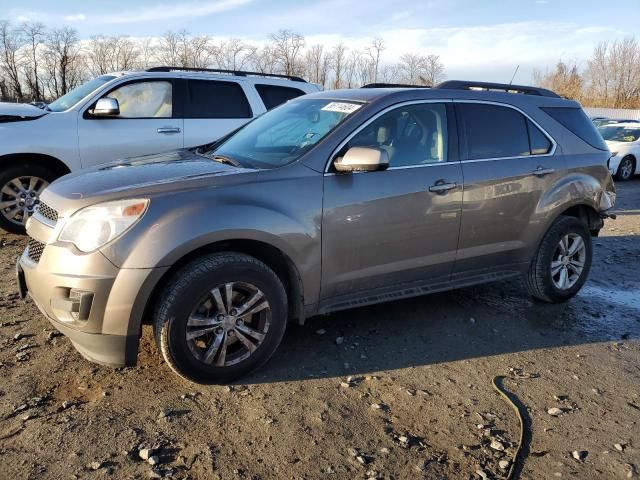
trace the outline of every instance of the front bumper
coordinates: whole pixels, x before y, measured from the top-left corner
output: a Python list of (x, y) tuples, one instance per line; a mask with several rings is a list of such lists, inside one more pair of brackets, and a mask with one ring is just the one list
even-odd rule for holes
[(121, 269), (115, 266), (100, 251), (84, 254), (65, 244), (55, 243), (46, 244), (46, 238), (42, 239), (44, 229), (42, 223), (27, 230), (36, 240), (47, 245), (35, 257), (26, 249), (18, 260), (18, 279), (24, 278), (23, 286), (39, 309), (56, 328), (71, 340), (78, 351), (89, 360), (113, 366), (130, 366), (136, 363), (139, 334), (145, 307), (157, 282), (168, 268), (148, 269)]

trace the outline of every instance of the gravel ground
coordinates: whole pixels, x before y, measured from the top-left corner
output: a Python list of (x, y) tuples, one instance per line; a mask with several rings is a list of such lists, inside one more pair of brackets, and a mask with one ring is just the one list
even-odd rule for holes
[(595, 240), (595, 258), (590, 280), (578, 297), (563, 305), (545, 305), (532, 302), (517, 282), (499, 283), (313, 318), (303, 327), (291, 325), (275, 358), (241, 385), (207, 387), (186, 383), (171, 373), (158, 354), (149, 327), (145, 327), (137, 368), (115, 370), (88, 363), (75, 352), (67, 339), (57, 335), (31, 302), (18, 301), (13, 276), (15, 258), (26, 244), (24, 238), (2, 233), (0, 240), (0, 478), (185, 478), (293, 479), (334, 478), (501, 478), (518, 443), (519, 423), (511, 407), (491, 388), (494, 375), (505, 375), (504, 386), (526, 413), (521, 478), (639, 478), (640, 454), (640, 178), (618, 186), (618, 220), (607, 221), (601, 237)]

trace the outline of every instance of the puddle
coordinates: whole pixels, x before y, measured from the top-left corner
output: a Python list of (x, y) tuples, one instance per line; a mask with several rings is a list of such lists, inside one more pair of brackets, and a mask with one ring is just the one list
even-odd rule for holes
[(588, 301), (592, 301), (594, 296), (613, 304), (631, 309), (640, 310), (640, 287), (625, 290), (621, 289), (617, 289), (605, 288), (593, 285), (585, 285), (581, 290), (578, 295), (582, 300)]

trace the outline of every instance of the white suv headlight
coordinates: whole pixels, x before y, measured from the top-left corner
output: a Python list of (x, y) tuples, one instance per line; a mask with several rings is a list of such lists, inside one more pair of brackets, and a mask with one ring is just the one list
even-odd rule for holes
[(81, 251), (87, 253), (97, 249), (121, 235), (136, 223), (142, 216), (146, 210), (149, 202), (147, 199), (130, 199), (128, 200), (107, 202), (86, 207), (72, 214), (66, 221), (58, 238), (60, 241), (73, 243)]

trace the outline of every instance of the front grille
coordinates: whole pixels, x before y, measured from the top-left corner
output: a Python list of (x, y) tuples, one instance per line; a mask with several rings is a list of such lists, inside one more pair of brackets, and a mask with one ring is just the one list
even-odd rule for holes
[(46, 244), (41, 243), (34, 239), (30, 239), (28, 243), (27, 250), (27, 254), (29, 258), (35, 262), (39, 262), (42, 254)]
[(45, 203), (40, 201), (37, 208), (37, 212), (42, 216), (47, 219), (55, 223), (57, 222), (58, 218), (58, 212), (54, 209)]

